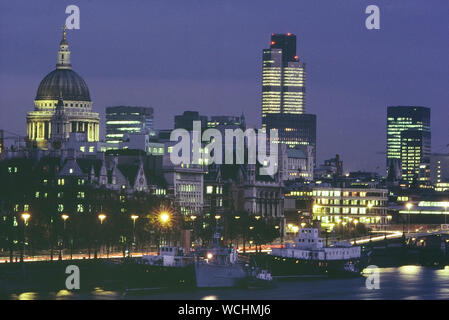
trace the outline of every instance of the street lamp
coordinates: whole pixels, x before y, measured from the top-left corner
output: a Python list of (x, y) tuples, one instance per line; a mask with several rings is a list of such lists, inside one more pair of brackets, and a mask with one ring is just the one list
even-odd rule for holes
[(68, 215), (64, 214), (62, 214), (61, 217), (63, 219), (64, 223), (64, 229), (63, 240), (61, 245), (59, 249), (59, 259), (62, 260), (62, 252), (63, 246), (65, 243), (65, 238), (64, 240), (66, 233), (66, 221), (69, 217)]
[[(169, 224), (171, 218), (169, 212), (165, 211), (160, 212), (160, 213), (158, 218), (161, 224), (161, 227), (160, 226), (161, 232), (164, 231), (165, 236), (167, 236), (167, 232), (166, 228), (165, 231), (162, 227), (164, 227), (168, 224)], [(160, 239), (159, 248), (162, 244), (162, 242), (163, 240), (161, 235)], [(170, 241), (168, 241), (168, 245), (170, 245)]]
[(98, 217), (100, 221), (100, 225), (101, 224), (104, 222), (102, 221), (106, 219), (106, 215), (104, 214), (99, 214)]
[(299, 227), (297, 226), (293, 226), (292, 229), (295, 235), (299, 230)]
[(27, 224), (27, 221), (30, 219), (31, 215), (29, 213), (25, 212), (21, 214), (21, 216), (24, 221), (25, 224)]
[[(106, 219), (106, 215), (101, 213), (101, 214), (98, 215), (98, 217), (100, 221), (100, 225), (102, 225), (103, 221)], [(97, 244), (95, 247), (95, 252), (94, 257), (96, 260), (97, 256)], [(101, 243), (100, 246), (101, 248)]]
[(160, 220), (162, 224), (164, 224), (168, 223), (170, 219), (170, 215), (166, 212), (161, 212), (161, 214), (159, 216), (159, 220)]
[(66, 228), (66, 220), (70, 217), (68, 215), (64, 214), (62, 215), (61, 216), (62, 220), (63, 218), (64, 224), (64, 231)]
[(26, 235), (26, 229), (27, 223), (31, 216), (28, 212), (25, 212), (21, 214), (21, 217), (24, 221), (24, 226), (23, 243), (23, 247), (21, 257), (21, 262), (23, 262), (25, 253), (25, 249)]
[(133, 223), (133, 244), (134, 246), (136, 242), (135, 229), (135, 223), (137, 218), (138, 220), (139, 216), (134, 214), (129, 217), (132, 219)]
[(409, 202), (407, 203), (405, 204), (407, 205), (405, 205), (408, 211), (408, 232), (406, 233), (410, 233), (410, 211), (413, 206), (413, 204)]

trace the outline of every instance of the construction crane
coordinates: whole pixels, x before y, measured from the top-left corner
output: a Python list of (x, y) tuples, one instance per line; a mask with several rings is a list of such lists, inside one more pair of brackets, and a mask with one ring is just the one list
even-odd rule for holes
[[(0, 142), (2, 142), (5, 140), (15, 140), (17, 146), (20, 147), (20, 142), (26, 140), (26, 137), (22, 136), (21, 135), (10, 131), (4, 130), (0, 130), (0, 140), (4, 140)], [(3, 136), (2, 132), (5, 133), (11, 134), (13, 136)], [(3, 145), (4, 144), (0, 145), (1, 149), (3, 149), (6, 147)], [(0, 150), (1, 153), (4, 150)]]

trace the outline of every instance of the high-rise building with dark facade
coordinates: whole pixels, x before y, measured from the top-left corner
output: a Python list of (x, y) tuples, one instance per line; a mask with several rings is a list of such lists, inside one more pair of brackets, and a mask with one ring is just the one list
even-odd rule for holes
[(118, 143), (123, 141), (125, 134), (143, 134), (154, 135), (153, 118), (153, 108), (149, 107), (129, 106), (115, 106), (106, 108), (106, 143)]
[(176, 115), (174, 119), (175, 123), (174, 127), (176, 128), (174, 129), (181, 129), (179, 128), (185, 129), (188, 131), (193, 131), (193, 122), (196, 121), (201, 121), (201, 129), (203, 130), (207, 129), (207, 123), (208, 119), (207, 116), (203, 116), (201, 115), (196, 111), (186, 111), (181, 115)]
[[(422, 143), (424, 144), (422, 147), (427, 157), (427, 152), (430, 152), (431, 143), (430, 140), (431, 135), (430, 126), (430, 109), (426, 107), (412, 106), (389, 106), (387, 112), (387, 161), (386, 165), (387, 173), (387, 177), (389, 181), (398, 181), (404, 173), (402, 167), (402, 163), (404, 159), (402, 153), (402, 146), (401, 135), (403, 131), (412, 130), (422, 131), (426, 133), (422, 137)], [(404, 139), (408, 139), (408, 135), (403, 135)], [(410, 164), (407, 159), (407, 168)], [(407, 152), (407, 158), (410, 153)], [(410, 137), (414, 134), (410, 133)]]
[(244, 115), (243, 114), (240, 116), (211, 116), (209, 121), (208, 119), (207, 123), (207, 127), (210, 128), (214, 128), (221, 129), (219, 128), (228, 129), (235, 129), (239, 128), (243, 130), (247, 129), (246, 128), (246, 123)]
[(266, 129), (268, 134), (270, 129), (278, 129), (278, 134), (279, 142), (285, 144), (290, 148), (294, 148), (301, 145), (309, 145), (313, 147), (314, 166), (316, 163), (316, 115), (310, 114), (268, 114), (266, 118)]
[(263, 49), (262, 92), (262, 124), (265, 129), (266, 125), (266, 116), (269, 114), (301, 114), (305, 112), (305, 64), (301, 61), (296, 53), (296, 36), (290, 33), (285, 34), (272, 34), (270, 49)]

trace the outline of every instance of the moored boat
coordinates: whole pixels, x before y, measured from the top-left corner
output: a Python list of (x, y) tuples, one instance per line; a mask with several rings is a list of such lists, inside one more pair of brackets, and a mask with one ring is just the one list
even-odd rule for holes
[(319, 230), (315, 228), (303, 228), (299, 230), (298, 236), (293, 243), (287, 243), (283, 248), (273, 248), (271, 254), (263, 257), (259, 257), (265, 264), (269, 266), (273, 276), (284, 277), (333, 276), (337, 277), (350, 276), (356, 276), (360, 274), (364, 267), (362, 256), (361, 247), (352, 245), (347, 241), (335, 242), (328, 246), (323, 241), (319, 234)]
[(195, 254), (195, 270), (196, 284), (198, 288), (203, 288), (234, 287), (239, 286), (242, 280), (247, 276), (247, 272), (245, 262), (239, 260), (237, 250), (229, 247), (224, 247), (220, 245), (220, 235), (217, 231), (214, 235), (214, 243), (211, 247), (198, 249)]

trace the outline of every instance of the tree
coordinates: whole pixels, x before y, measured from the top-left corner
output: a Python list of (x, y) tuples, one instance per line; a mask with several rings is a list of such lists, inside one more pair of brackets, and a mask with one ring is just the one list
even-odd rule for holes
[(259, 250), (261, 250), (260, 246), (271, 242), (280, 236), (279, 230), (275, 228), (275, 223), (269, 219), (259, 218), (255, 218), (253, 215), (252, 219), (252, 223), (253, 227), (250, 231), (250, 237), (254, 242), (256, 246), (256, 252), (257, 250), (257, 246), (259, 246)]

